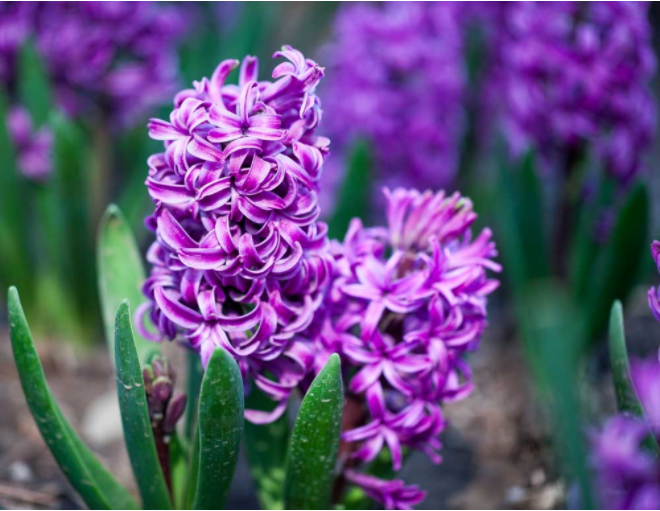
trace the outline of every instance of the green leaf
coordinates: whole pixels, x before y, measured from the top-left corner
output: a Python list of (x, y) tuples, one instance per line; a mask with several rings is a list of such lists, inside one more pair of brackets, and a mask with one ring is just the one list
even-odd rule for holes
[(203, 379), (199, 402), (198, 422), (199, 426), (199, 463), (196, 492), (193, 509), (222, 509), (235, 471), (243, 431), (244, 409), (243, 383), (240, 371), (235, 361), (225, 349), (216, 349), (209, 362)]
[[(635, 390), (629, 363), (625, 334), (623, 315), (623, 308), (621, 302), (617, 300), (612, 304), (609, 326), (609, 343), (610, 357), (617, 403), (619, 412), (634, 415), (642, 418), (648, 422), (643, 408)], [(656, 455), (660, 454), (660, 449), (654, 435), (648, 435), (644, 443), (645, 447)]]
[(172, 436), (170, 443), (170, 458), (172, 485), (172, 499), (175, 504), (174, 507), (177, 509), (185, 509), (185, 496), (187, 472), (188, 468), (186, 456), (186, 449), (176, 431)]
[(94, 265), (94, 227), (89, 212), (89, 193), (80, 193), (87, 190), (90, 177), (90, 171), (87, 161), (90, 145), (89, 138), (84, 130), (61, 114), (54, 114), (49, 122), (54, 135), (54, 175), (46, 190), (50, 204), (40, 219), (43, 224), (44, 236), (47, 240), (47, 249), (61, 269), (61, 277), (66, 283), (76, 301), (78, 313), (93, 325), (98, 324), (99, 311), (95, 286), (96, 275)]
[(11, 140), (7, 126), (7, 115), (9, 111), (9, 101), (4, 90), (0, 87), (0, 239), (0, 284), (7, 286), (15, 284), (20, 286), (25, 297), (31, 302), (32, 290), (32, 281), (31, 276), (32, 264), (28, 254), (25, 228), (26, 222), (25, 217), (26, 211), (24, 207), (25, 195), (25, 183), (20, 177), (15, 164), (14, 144)]
[(634, 389), (630, 371), (626, 345), (623, 316), (623, 308), (621, 302), (618, 300), (613, 304), (611, 309), (609, 331), (609, 344), (611, 363), (616, 394), (617, 404), (620, 412), (629, 413), (636, 415), (642, 415), (643, 411)]
[(575, 307), (567, 290), (550, 281), (541, 281), (527, 288), (518, 311), (522, 334), (528, 347), (533, 347), (534, 359), (532, 365), (537, 386), (551, 414), (555, 446), (562, 462), (563, 468), (567, 475), (575, 480), (579, 488), (582, 508), (591, 510), (594, 506), (591, 475), (588, 464), (588, 450), (585, 442), (581, 408), (578, 393), (578, 370), (580, 363), (580, 350), (585, 334), (582, 318)]
[(19, 95), (21, 104), (26, 107), (32, 118), (35, 127), (39, 127), (47, 121), (51, 107), (51, 90), (48, 76), (42, 60), (37, 51), (32, 41), (27, 41), (20, 50), (18, 78)]
[(186, 412), (185, 425), (185, 433), (187, 442), (193, 443), (193, 435), (196, 434), (196, 430), (198, 403), (202, 380), (204, 373), (199, 354), (192, 349), (187, 352), (187, 371), (186, 392), (188, 399), (188, 404)]
[(515, 161), (506, 156), (501, 156), (499, 186), (501, 190), (499, 197), (502, 209), (502, 224), (504, 247), (504, 256), (513, 263), (507, 266), (507, 271), (511, 271), (517, 286), (523, 285), (531, 279), (542, 279), (548, 276), (550, 272), (547, 227), (544, 222), (543, 197), (535, 161), (534, 153), (530, 151), (521, 158)]
[[(145, 273), (140, 254), (130, 229), (121, 212), (115, 205), (109, 205), (101, 221), (98, 238), (97, 249), (98, 273), (98, 284), (107, 341), (112, 354), (114, 350), (113, 346), (115, 314), (121, 302), (126, 298), (131, 303), (138, 304), (144, 301), (141, 291), (141, 286), (145, 279)], [(159, 352), (159, 345), (138, 335), (135, 337), (136, 347), (142, 364), (146, 364), (152, 354)]]
[(10, 333), (14, 357), (26, 400), (41, 434), (62, 471), (87, 505), (93, 509), (136, 509), (137, 505), (130, 495), (102, 465), (81, 440), (67, 421), (53, 398), (46, 382), (42, 367), (32, 339), (16, 288), (11, 287), (8, 296)]
[(124, 433), (125, 442), (135, 477), (142, 498), (144, 509), (171, 509), (171, 504), (166, 483), (160, 465), (147, 405), (147, 401), (142, 372), (133, 337), (130, 309), (128, 301), (124, 300), (117, 311), (115, 327), (115, 355), (117, 388)]
[(189, 456), (189, 464), (186, 482), (185, 499), (185, 504), (181, 509), (193, 509), (193, 504), (195, 499), (198, 481), (199, 468), (200, 450), (199, 428), (197, 424), (194, 431), (195, 431)]
[(333, 354), (321, 371), (316, 377), (304, 398), (294, 426), (287, 457), (284, 493), (285, 509), (329, 509), (339, 444), (344, 401), (340, 359), (337, 354)]
[[(570, 281), (574, 295), (579, 301), (583, 300), (589, 289), (590, 278), (593, 274), (593, 269), (598, 256), (603, 249), (596, 236), (598, 223), (606, 211), (613, 206), (617, 185), (612, 177), (603, 168), (597, 167), (596, 174), (598, 181), (598, 191), (596, 197), (588, 201), (581, 201), (578, 213), (577, 228), (572, 243), (570, 257)], [(588, 179), (594, 179), (594, 176), (587, 175), (581, 184), (581, 189), (585, 188)], [(593, 166), (598, 164), (593, 159), (589, 159), (585, 166)]]
[[(289, 434), (289, 426), (285, 413), (274, 422), (267, 424), (254, 424), (246, 420), (245, 425), (247, 455), (252, 475), (256, 483), (258, 496), (262, 509), (283, 509), (283, 490), (286, 456)], [(274, 403), (255, 385), (251, 393), (246, 399), (246, 408), (264, 411), (271, 411)]]
[(371, 165), (372, 167), (370, 149), (366, 142), (361, 141), (356, 143), (351, 153), (347, 172), (337, 199), (335, 211), (329, 225), (329, 237), (336, 239), (343, 239), (352, 218), (366, 219), (369, 209), (369, 197)]
[(534, 153), (530, 151), (522, 159), (516, 171), (517, 176), (511, 178), (516, 179), (518, 187), (518, 205), (517, 218), (521, 234), (522, 250), (526, 256), (527, 278), (532, 279), (546, 278), (550, 273), (548, 256), (549, 252), (548, 248), (546, 227), (543, 221), (546, 216), (543, 211), (543, 199), (539, 177), (535, 162)]
[(647, 251), (647, 240), (649, 216), (649, 207), (648, 194), (644, 184), (640, 183), (632, 189), (618, 215), (617, 221), (607, 244), (604, 248), (593, 271), (586, 300), (587, 326), (587, 341), (592, 341), (606, 329), (611, 305), (615, 300), (625, 301), (634, 284)]
[(508, 158), (504, 156), (506, 150), (501, 148), (498, 169), (498, 178), (496, 186), (498, 192), (491, 197), (497, 203), (493, 210), (497, 224), (498, 244), (506, 270), (504, 275), (509, 279), (515, 299), (519, 299), (521, 293), (528, 280), (528, 260), (523, 248), (522, 232), (519, 223), (520, 208), (518, 204), (520, 199), (517, 183), (517, 173)]

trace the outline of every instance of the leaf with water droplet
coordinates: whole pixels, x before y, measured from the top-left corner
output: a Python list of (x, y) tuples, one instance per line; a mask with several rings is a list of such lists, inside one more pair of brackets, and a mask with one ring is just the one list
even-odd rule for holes
[(147, 404), (146, 393), (142, 387), (144, 383), (140, 363), (135, 345), (131, 323), (131, 316), (128, 301), (124, 300), (120, 305), (116, 315), (115, 328), (115, 355), (117, 388), (124, 432), (125, 442), (135, 477), (145, 509), (172, 509), (167, 486), (159, 461)]
[(193, 501), (193, 509), (222, 509), (235, 471), (243, 429), (244, 409), (243, 383), (240, 371), (234, 359), (223, 349), (217, 348), (212, 355), (203, 378), (199, 400), (198, 419), (199, 438), (198, 465), (194, 470), (197, 475), (196, 491)]
[(343, 386), (339, 356), (334, 353), (314, 380), (307, 394), (304, 398), (294, 426), (287, 456), (284, 496), (285, 509), (328, 509), (334, 480), (334, 470), (340, 442), (341, 422), (343, 411)]
[(93, 509), (137, 509), (137, 504), (131, 496), (103, 466), (96, 457), (83, 442), (67, 421), (53, 397), (47, 383), (20, 301), (17, 289), (13, 287), (9, 290), (8, 301), (10, 333), (14, 357), (26, 400), (41, 434), (62, 471), (87, 505)]

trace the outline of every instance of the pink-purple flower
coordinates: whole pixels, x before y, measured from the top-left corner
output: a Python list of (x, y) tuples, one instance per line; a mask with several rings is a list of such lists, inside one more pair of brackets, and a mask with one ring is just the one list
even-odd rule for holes
[[(331, 276), (333, 260), (327, 250), (327, 226), (318, 220), (317, 184), (321, 166), (328, 151), (329, 140), (314, 135), (322, 113), (315, 91), (324, 69), (287, 45), (273, 57), (287, 59), (275, 68), (272, 81), (259, 79), (255, 57), (220, 62), (210, 79), (204, 78), (177, 94), (169, 121), (152, 119), (149, 124), (151, 138), (163, 141), (165, 151), (150, 157), (147, 185), (156, 209), (146, 222), (158, 237), (147, 254), (153, 270), (143, 289), (149, 301), (139, 309), (139, 317), (149, 316), (162, 336), (182, 339), (200, 354), (205, 365), (214, 349), (225, 349), (237, 359), (243, 375), (278, 403), (271, 414), (248, 410), (246, 416), (255, 422), (271, 421), (284, 411), (289, 395), (309, 372), (314, 361), (314, 346), (306, 332), (320, 306)], [(231, 72), (238, 68), (238, 85), (224, 83)]]
[[(487, 297), (498, 287), (498, 282), (488, 277), (488, 270), (498, 272), (502, 268), (493, 260), (497, 253), (488, 228), (474, 239), (470, 230), (476, 218), (471, 201), (458, 195), (400, 189), (386, 190), (388, 227), (364, 228), (359, 219), (353, 219), (343, 243), (332, 241), (331, 250), (335, 259), (335, 271), (332, 287), (315, 323), (317, 333), (317, 371), (332, 352), (339, 352), (349, 377), (348, 399), (360, 403), (362, 411), (350, 419), (342, 436), (349, 453), (347, 463), (354, 466), (373, 461), (383, 449), (389, 450), (394, 470), (401, 469), (404, 448), (420, 450), (436, 462), (441, 461), (439, 436), (445, 426), (441, 403), (460, 399), (468, 395), (472, 387), (470, 370), (463, 355), (476, 349), (487, 322)], [(351, 480), (388, 507), (396, 508), (408, 506), (424, 496), (419, 491), (406, 488), (398, 481), (386, 482), (353, 474)]]
[(350, 470), (346, 472), (347, 480), (363, 489), (368, 496), (377, 502), (382, 503), (386, 510), (402, 510), (411, 509), (416, 505), (423, 501), (426, 495), (425, 491), (421, 490), (415, 485), (405, 485), (404, 481), (400, 480), (384, 480), (371, 476)]

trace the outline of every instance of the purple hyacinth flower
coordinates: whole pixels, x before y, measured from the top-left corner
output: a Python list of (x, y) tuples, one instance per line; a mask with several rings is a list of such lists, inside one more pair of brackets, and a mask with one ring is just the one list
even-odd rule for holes
[[(348, 399), (361, 405), (364, 411), (359, 420), (345, 423), (342, 438), (354, 464), (370, 463), (385, 447), (390, 451), (394, 470), (401, 469), (403, 447), (424, 452), (437, 464), (441, 461), (439, 436), (445, 426), (441, 403), (465, 398), (472, 389), (470, 369), (464, 358), (465, 353), (476, 349), (487, 322), (487, 296), (497, 288), (498, 281), (488, 278), (487, 271), (500, 271), (501, 267), (493, 259), (497, 254), (490, 230), (484, 229), (476, 238), (472, 238), (471, 227), (476, 218), (471, 202), (458, 195), (399, 189), (384, 191), (387, 208), (388, 227), (364, 228), (360, 220), (353, 219), (343, 242), (331, 242), (330, 249), (335, 261), (332, 286), (315, 318), (317, 361), (314, 366), (317, 372), (332, 351), (339, 353), (349, 376)], [(374, 499), (393, 507), (409, 505), (374, 489)]]
[(410, 485), (406, 486), (404, 481), (400, 480), (385, 480), (350, 470), (346, 472), (347, 480), (363, 489), (366, 494), (375, 501), (383, 505), (388, 510), (407, 510), (423, 501), (427, 493), (415, 485)]
[(608, 509), (658, 509), (660, 505), (660, 467), (657, 460), (642, 449), (641, 445), (643, 440), (649, 432), (648, 426), (640, 419), (620, 415), (610, 419), (600, 433), (592, 435), (593, 455), (592, 461), (597, 477), (601, 505)]
[(656, 436), (660, 438), (660, 361), (655, 357), (647, 360), (633, 360), (631, 363), (631, 371), (635, 389), (645, 413), (646, 418), (651, 429)]
[(22, 44), (30, 38), (34, 41), (52, 84), (56, 101), (60, 107), (72, 116), (100, 114), (113, 123), (124, 125), (140, 117), (151, 108), (159, 104), (173, 93), (177, 82), (177, 44), (189, 28), (188, 18), (180, 7), (148, 2), (34, 2), (18, 2), (0, 6), (0, 80), (13, 95), (15, 91), (17, 76), (17, 55)]
[[(328, 140), (314, 134), (322, 112), (314, 91), (323, 74), (322, 67), (287, 45), (273, 56), (287, 59), (273, 70), (273, 81), (259, 80), (257, 58), (221, 61), (210, 79), (204, 78), (177, 94), (169, 120), (152, 119), (149, 123), (150, 136), (163, 142), (165, 151), (150, 157), (147, 185), (156, 210), (145, 222), (157, 235), (147, 257), (153, 269), (143, 288), (148, 301), (138, 311), (140, 330), (156, 340), (180, 338), (199, 353), (205, 366), (215, 349), (226, 349), (238, 362), (243, 375), (277, 403), (272, 413), (246, 409), (246, 417), (253, 422), (270, 422), (283, 413), (291, 393), (309, 373), (315, 362), (314, 346), (308, 330), (321, 303), (331, 278), (333, 260), (327, 249), (327, 226), (320, 222), (317, 196), (319, 172), (328, 151)], [(157, 328), (160, 335), (149, 334), (142, 324), (148, 316)], [(225, 84), (228, 75), (239, 67), (238, 85)]]
[(28, 112), (24, 108), (16, 106), (10, 109), (7, 115), (7, 127), (16, 151), (18, 169), (26, 178), (36, 181), (44, 181), (50, 177), (52, 170), (51, 156), (53, 140), (51, 131), (44, 126), (35, 131), (32, 124), (32, 120)]
[(386, 186), (394, 188), (399, 186), (438, 189), (452, 184), (457, 171), (461, 138), (464, 132), (464, 111), (466, 74), (464, 64), (462, 9), (461, 3), (443, 2), (393, 2), (380, 5), (365, 3), (346, 4), (339, 11), (334, 26), (334, 38), (323, 52), (329, 70), (324, 92), (324, 103), (327, 109), (325, 129), (333, 141), (336, 155), (329, 163), (323, 178), (323, 185), (327, 192), (322, 199), (325, 214), (331, 212), (332, 200), (345, 174), (344, 169), (352, 144), (358, 139), (368, 140), (374, 157), (375, 186), (372, 191), (376, 201), (382, 204), (381, 187)]
[(570, 154), (583, 151), (592, 151), (604, 162), (610, 174), (625, 184), (642, 169), (642, 156), (653, 140), (656, 119), (655, 104), (650, 87), (656, 64), (652, 44), (647, 4), (630, 2), (566, 2), (554, 3), (532, 2), (500, 3), (498, 15), (492, 17), (489, 46), (494, 51), (492, 79), (486, 89), (494, 110), (499, 111), (510, 148), (514, 154), (519, 154), (532, 147), (541, 152), (552, 165), (563, 169)]

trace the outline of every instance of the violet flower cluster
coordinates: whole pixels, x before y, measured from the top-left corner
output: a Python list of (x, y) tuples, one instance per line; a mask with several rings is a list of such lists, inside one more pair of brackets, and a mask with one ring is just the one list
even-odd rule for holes
[[(0, 84), (15, 103), (19, 86), (18, 81), (19, 52), (29, 40), (34, 43), (48, 74), (58, 106), (71, 116), (100, 115), (106, 123), (124, 126), (139, 118), (151, 108), (171, 96), (175, 89), (177, 80), (176, 44), (187, 29), (186, 19), (180, 7), (166, 7), (148, 2), (1, 2), (0, 7)], [(24, 128), (14, 133), (19, 168), (27, 178), (42, 180), (49, 175), (49, 152), (42, 126), (38, 126), (39, 132), (31, 142), (27, 141)], [(22, 125), (31, 125), (31, 120), (22, 119)], [(23, 110), (22, 117), (28, 114)]]
[(381, 5), (367, 4), (352, 4), (342, 7), (335, 22), (335, 38), (323, 54), (328, 61), (329, 79), (323, 91), (328, 114), (325, 128), (339, 154), (329, 162), (330, 167), (324, 174), (324, 214), (330, 212), (331, 200), (344, 175), (343, 168), (352, 144), (357, 139), (365, 139), (370, 142), (375, 157), (376, 199), (381, 200), (380, 190), (383, 185), (438, 189), (450, 185), (457, 171), (461, 138), (464, 123), (463, 100), (465, 78), (459, 5), (448, 2), (394, 2)]
[[(644, 412), (643, 418), (620, 414), (609, 420), (601, 431), (593, 435), (593, 462), (601, 493), (601, 503), (611, 509), (660, 509), (660, 461), (644, 449), (642, 444), (649, 435), (654, 435), (660, 443), (660, 358), (646, 360), (634, 360), (631, 364), (631, 372), (635, 391)], [(656, 288), (651, 288), (648, 293), (648, 304), (656, 319), (660, 322), (660, 301)], [(654, 241), (651, 246), (651, 254), (660, 272), (660, 242)]]
[(239, 60), (221, 61), (210, 79), (204, 78), (176, 95), (169, 121), (152, 119), (149, 124), (150, 137), (164, 142), (165, 151), (150, 157), (147, 185), (156, 209), (146, 222), (157, 238), (147, 254), (153, 270), (143, 289), (149, 301), (137, 311), (139, 326), (147, 314), (158, 328), (159, 336), (140, 326), (142, 333), (154, 339), (179, 337), (199, 353), (205, 366), (216, 347), (227, 350), (237, 361), (246, 382), (251, 380), (277, 404), (271, 413), (246, 409), (246, 417), (256, 423), (274, 420), (284, 411), (290, 393), (312, 369), (315, 345), (304, 335), (323, 299), (332, 273), (332, 258), (327, 250), (327, 225), (318, 221), (317, 183), (330, 141), (314, 134), (321, 117), (321, 107), (314, 90), (324, 74), (323, 68), (287, 45), (273, 56), (287, 59), (273, 70), (273, 81), (258, 79), (258, 59), (247, 56), (240, 65), (238, 86), (224, 83), (230, 73), (239, 66)]
[(186, 29), (185, 17), (179, 8), (162, 6), (148, 2), (34, 2), (5, 3), (1, 8), (1, 23), (3, 35), (0, 42), (0, 80), (11, 92), (17, 88), (17, 57), (23, 44), (29, 39), (33, 40), (51, 79), (58, 104), (69, 114), (75, 116), (94, 110), (99, 110), (112, 121), (124, 121), (138, 115), (167, 98), (175, 91), (177, 73), (176, 44)]
[(491, 46), (496, 46), (495, 81), (489, 89), (494, 92), (493, 101), (502, 106), (507, 142), (516, 155), (532, 147), (564, 167), (571, 155), (590, 150), (604, 163), (610, 173), (624, 184), (642, 168), (642, 156), (652, 141), (655, 128), (655, 108), (649, 85), (655, 69), (655, 59), (651, 44), (651, 30), (647, 19), (648, 5), (644, 3), (624, 2), (563, 2), (559, 3), (518, 2), (502, 6), (503, 27), (495, 32)]
[(643, 442), (651, 433), (660, 441), (660, 360), (656, 359), (633, 361), (631, 369), (635, 389), (645, 413), (644, 418), (620, 414), (610, 419), (601, 431), (593, 435), (593, 463), (596, 473), (600, 497), (600, 504), (609, 509), (660, 509), (660, 461), (644, 449)]
[[(342, 244), (334, 241), (332, 247), (337, 272), (323, 310), (319, 313), (317, 370), (331, 353), (339, 353), (350, 376), (347, 400), (357, 406), (347, 406), (343, 439), (350, 454), (345, 462), (349, 468), (373, 461), (383, 449), (389, 450), (394, 470), (401, 469), (404, 448), (423, 451), (436, 463), (441, 461), (439, 436), (445, 426), (441, 403), (465, 398), (472, 389), (470, 369), (463, 355), (476, 348), (487, 321), (487, 296), (498, 287), (498, 281), (488, 278), (487, 270), (499, 272), (501, 268), (493, 259), (497, 254), (489, 229), (484, 229), (476, 238), (472, 238), (471, 227), (476, 218), (471, 202), (457, 193), (451, 195), (398, 188), (392, 191), (385, 189), (388, 227), (365, 228), (359, 219), (353, 220)], [(380, 481), (353, 472), (347, 478), (381, 503), (393, 508), (408, 507), (423, 498), (423, 493), (413, 487), (403, 487), (401, 481)]]

